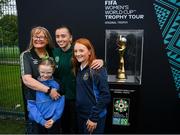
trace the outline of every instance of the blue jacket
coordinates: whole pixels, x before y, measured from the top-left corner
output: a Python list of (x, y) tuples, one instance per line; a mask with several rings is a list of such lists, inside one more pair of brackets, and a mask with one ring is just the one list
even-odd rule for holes
[[(82, 71), (80, 70), (78, 71), (76, 79), (76, 101), (77, 111), (82, 118), (89, 119), (92, 121), (97, 122), (99, 118), (105, 116), (107, 112), (103, 113), (110, 101), (110, 94), (109, 87), (107, 81), (107, 73), (105, 68), (102, 68), (97, 71), (93, 70), (95, 71), (92, 73), (90, 73), (90, 69), (89, 67), (85, 67)], [(93, 90), (93, 79), (97, 86), (96, 90)], [(97, 89), (99, 91), (97, 95), (96, 94)], [(93, 78), (92, 80), (92, 75), (90, 74), (93, 74)]]
[[(36, 100), (28, 100), (27, 103), (27, 108), (29, 112), (29, 114), (28, 116), (30, 120), (33, 120), (39, 123), (43, 126), (45, 125), (46, 121), (46, 120), (53, 119), (55, 123), (55, 121), (61, 118), (64, 108), (65, 102), (65, 98), (66, 97), (62, 96), (57, 100), (52, 100), (50, 96), (43, 92), (37, 91), (36, 92)], [(46, 85), (47, 86), (54, 88), (58, 90), (59, 88), (59, 84), (55, 81), (52, 78), (51, 80), (43, 81), (39, 81), (42, 83)]]

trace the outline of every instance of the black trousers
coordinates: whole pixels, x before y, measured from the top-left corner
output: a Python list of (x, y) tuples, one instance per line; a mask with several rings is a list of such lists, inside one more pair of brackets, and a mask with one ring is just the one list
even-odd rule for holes
[(75, 100), (70, 100), (66, 99), (65, 102), (65, 106), (63, 114), (61, 120), (62, 133), (65, 134), (76, 134), (77, 132), (77, 122), (76, 109)]

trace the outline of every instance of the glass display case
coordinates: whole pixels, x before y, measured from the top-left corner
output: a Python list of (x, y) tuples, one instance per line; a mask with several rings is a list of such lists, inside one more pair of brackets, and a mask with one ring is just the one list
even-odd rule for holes
[(105, 60), (107, 68), (108, 74), (108, 82), (113, 83), (131, 84), (136, 85), (140, 85), (141, 83), (142, 70), (143, 52), (144, 34), (144, 30), (138, 29), (132, 29), (134, 30), (129, 29), (123, 30), (125, 29), (109, 29), (105, 31)]

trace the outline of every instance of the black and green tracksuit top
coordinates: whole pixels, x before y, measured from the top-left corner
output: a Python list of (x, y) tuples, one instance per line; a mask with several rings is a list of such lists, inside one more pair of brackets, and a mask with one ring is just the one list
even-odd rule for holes
[(64, 52), (61, 48), (58, 48), (60, 47), (54, 49), (53, 51), (53, 55), (56, 63), (56, 70), (54, 76), (56, 78), (59, 80), (61, 87), (62, 85), (62, 90), (65, 95), (66, 99), (73, 100), (75, 99), (75, 93), (76, 95), (75, 86), (76, 88), (75, 80), (76, 82), (75, 77), (72, 71), (72, 64), (71, 60), (73, 52), (73, 46), (71, 46), (68, 50)]

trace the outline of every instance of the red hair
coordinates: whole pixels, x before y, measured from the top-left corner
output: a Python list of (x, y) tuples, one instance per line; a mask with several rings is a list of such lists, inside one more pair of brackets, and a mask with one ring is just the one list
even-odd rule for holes
[[(91, 64), (94, 59), (96, 59), (95, 51), (93, 45), (92, 44), (88, 39), (84, 38), (80, 38), (78, 39), (73, 43), (76, 44), (76, 43), (83, 44), (85, 46), (86, 46), (90, 53), (90, 56), (88, 61), (88, 65), (92, 65)], [(78, 67), (79, 69), (80, 64), (77, 60), (74, 54), (73, 52), (72, 62), (73, 66), (73, 71), (75, 75), (77, 72)]]

